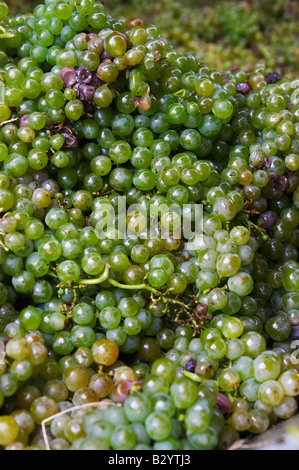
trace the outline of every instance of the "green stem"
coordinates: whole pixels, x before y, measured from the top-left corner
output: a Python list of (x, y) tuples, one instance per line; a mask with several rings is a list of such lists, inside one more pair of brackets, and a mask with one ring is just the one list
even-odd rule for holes
[(53, 272), (49, 271), (47, 274), (47, 275), (52, 277), (57, 278), (57, 274)]
[(80, 279), (78, 283), (79, 285), (79, 287), (83, 285), (94, 285), (102, 283), (108, 280), (109, 274), (109, 269), (110, 268), (106, 267), (102, 274), (99, 278), (93, 279)]
[[(210, 291), (211, 293), (211, 288), (210, 287), (208, 288), (202, 292), (203, 295), (207, 295)], [(199, 293), (200, 295), (202, 294), (200, 293)]]
[(3, 248), (4, 250), (8, 252), (9, 250), (9, 249), (1, 239), (0, 240), (0, 244)]
[(229, 399), (232, 405), (232, 403), (233, 403), (235, 399), (234, 398), (230, 392), (226, 392), (226, 394)]
[(106, 267), (103, 273), (99, 278), (93, 279), (80, 279), (78, 283), (79, 287), (85, 285), (95, 285), (100, 284), (106, 281), (108, 281), (112, 286), (126, 290), (146, 290), (152, 293), (156, 297), (162, 298), (165, 303), (177, 304), (183, 307), (188, 310), (188, 307), (184, 303), (179, 301), (175, 299), (166, 299), (161, 292), (150, 286), (144, 283), (136, 285), (129, 285), (123, 284), (109, 277), (109, 269), (110, 268)]
[(1, 30), (0, 37), (1, 38), (11, 38), (15, 37), (15, 34), (7, 32), (7, 31), (4, 27), (0, 26), (0, 32)]
[(263, 239), (265, 241), (269, 240), (269, 237), (266, 231), (257, 225), (252, 222), (249, 222), (249, 229), (252, 230), (257, 230), (255, 231), (259, 232)]
[(184, 376), (185, 376), (195, 382), (200, 383), (211, 382), (215, 382), (218, 386), (218, 384), (217, 380), (206, 379), (194, 373), (189, 372), (185, 370), (184, 371)]
[(8, 38), (13, 38), (14, 36), (15, 35), (7, 32), (2, 34), (1, 32), (0, 36), (1, 40), (3, 37), (3, 39)]
[(206, 379), (197, 375), (197, 374), (189, 372), (185, 370), (184, 373), (185, 376), (195, 382), (202, 383), (203, 383), (209, 380), (207, 379)]
[(176, 92), (172, 94), (175, 96), (184, 97), (186, 96), (186, 92), (187, 90), (185, 89), (181, 89)]
[(178, 305), (185, 311), (179, 313), (186, 313), (191, 315), (193, 312), (193, 308), (188, 305), (184, 304), (184, 303), (179, 301), (175, 299), (165, 299), (163, 296), (162, 299), (165, 303), (168, 303), (174, 305)]
[(133, 285), (128, 285), (122, 284), (110, 278), (107, 279), (110, 284), (116, 287), (129, 290), (147, 290), (151, 292), (155, 295), (161, 295), (161, 293), (152, 287), (145, 284)]
[(157, 290), (152, 287), (145, 284), (134, 285), (130, 285), (122, 284), (113, 279), (109, 277), (109, 269), (107, 266), (104, 271), (100, 277), (95, 279), (80, 279), (78, 283), (80, 285), (78, 286), (87, 285), (95, 285), (100, 284), (106, 281), (108, 281), (112, 286), (128, 290), (140, 290), (144, 289), (149, 291), (155, 294), (155, 295), (159, 295), (161, 294)]

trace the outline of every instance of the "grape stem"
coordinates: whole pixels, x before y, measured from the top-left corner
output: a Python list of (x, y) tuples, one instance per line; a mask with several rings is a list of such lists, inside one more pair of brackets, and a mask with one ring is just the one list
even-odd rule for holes
[(103, 274), (99, 278), (93, 279), (79, 279), (79, 287), (83, 287), (85, 285), (94, 285), (102, 283), (106, 281), (115, 287), (127, 290), (146, 290), (152, 293), (155, 297), (159, 297), (163, 302), (168, 303), (181, 305), (180, 306), (185, 309), (188, 308), (184, 303), (179, 301), (175, 299), (170, 299), (166, 298), (163, 294), (154, 288), (144, 283), (136, 285), (129, 285), (123, 284), (109, 277), (109, 270), (110, 269), (106, 268)]
[(50, 271), (46, 274), (57, 279), (57, 273)]
[(129, 285), (122, 284), (110, 278), (107, 278), (108, 282), (112, 285), (119, 288), (131, 290), (140, 290), (144, 289), (147, 290), (157, 296), (157, 295), (161, 295), (161, 293), (152, 287), (147, 285), (148, 284)]
[(86, 285), (93, 285), (100, 284), (108, 280), (109, 274), (109, 268), (106, 266), (102, 274), (99, 278), (91, 279), (81, 279), (78, 281), (79, 285), (79, 287), (82, 287)]
[(120, 288), (130, 290), (139, 290), (143, 289), (147, 290), (151, 292), (155, 295), (160, 295), (161, 293), (152, 287), (145, 284), (131, 285), (122, 284), (113, 279), (109, 277), (109, 269), (106, 265), (106, 267), (104, 271), (100, 277), (95, 279), (80, 279), (79, 282), (79, 287), (82, 287), (84, 285), (95, 285), (100, 284), (106, 281), (108, 281), (112, 286)]
[(264, 241), (266, 241), (270, 238), (269, 237), (267, 234), (266, 230), (250, 221), (248, 217), (244, 214), (241, 213), (236, 217), (240, 219), (242, 223), (244, 223), (250, 231), (253, 231), (254, 230), (261, 234), (262, 237)]
[(41, 423), (42, 434), (45, 444), (46, 450), (51, 450), (51, 449), (46, 429), (47, 424), (57, 417), (69, 413), (73, 411), (78, 411), (82, 409), (95, 408), (95, 409), (99, 408), (105, 411), (108, 407), (113, 406), (123, 406), (119, 403), (115, 403), (108, 399), (104, 399), (99, 402), (86, 403), (66, 409), (45, 419)]
[(165, 292), (164, 294), (159, 291), (153, 287), (148, 285), (144, 283), (135, 285), (129, 285), (120, 283), (109, 276), (109, 264), (99, 278), (91, 279), (80, 279), (78, 283), (79, 288), (89, 285), (96, 285), (108, 281), (112, 286), (126, 290), (146, 290), (159, 299), (160, 299), (166, 304), (175, 304), (181, 306), (185, 310), (190, 311), (190, 308), (182, 302), (176, 299), (165, 298)]
[(193, 381), (198, 383), (213, 382), (218, 385), (218, 384), (217, 380), (206, 379), (194, 373), (190, 372), (186, 370), (184, 370), (184, 376), (192, 380)]
[[(18, 118), (15, 118), (11, 119), (4, 121), (0, 123), (0, 127), (1, 127), (7, 124), (18, 121), (20, 119)], [(1, 34), (0, 37), (1, 39)]]
[(0, 26), (0, 38), (11, 38), (15, 37), (15, 34), (11, 33), (10, 33), (2, 26)]
[(181, 89), (176, 92), (172, 94), (175, 96), (180, 97), (181, 97), (185, 98), (187, 91), (186, 89)]
[(1, 239), (0, 240), (0, 246), (2, 246), (4, 250), (8, 252), (9, 250), (9, 249)]
[(208, 380), (194, 373), (184, 370), (184, 376), (190, 379), (195, 382), (202, 383), (207, 382)]

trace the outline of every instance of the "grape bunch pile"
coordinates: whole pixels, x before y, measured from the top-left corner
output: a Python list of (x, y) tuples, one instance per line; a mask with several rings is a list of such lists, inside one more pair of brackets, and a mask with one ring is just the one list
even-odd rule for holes
[[(255, 0), (239, 2), (235, 0), (215, 0), (211, 2), (204, 0), (199, 0), (195, 3), (190, 0), (185, 0), (184, 5), (178, 0), (153, 0), (149, 2), (145, 0), (129, 0), (125, 3), (119, 0), (106, 0), (105, 7), (112, 16), (121, 16), (129, 18), (136, 15), (136, 11), (149, 23), (154, 23), (167, 39), (180, 51), (199, 53), (203, 61), (213, 68), (224, 71), (234, 62), (243, 68), (261, 62), (265, 63), (272, 68), (278, 68), (284, 76), (298, 76), (298, 65), (299, 61), (298, 52), (298, 3), (291, 0), (276, 0), (275, 2), (267, 0)], [(11, 14), (30, 13), (40, 0), (24, 0), (21, 6), (19, 0), (8, 0)]]
[[(100, 450), (105, 449), (205, 450), (226, 449), (242, 436), (262, 433), (281, 419), (286, 419), (297, 413), (299, 390), (299, 363), (292, 341), (299, 339), (299, 111), (297, 82), (284, 79), (277, 73), (259, 65), (249, 74), (232, 65), (224, 74), (207, 66), (196, 55), (179, 53), (151, 24), (145, 25), (141, 18), (116, 19), (107, 14), (103, 5), (92, 0), (70, 1), (48, 0), (34, 9), (33, 15), (9, 17), (6, 4), (1, 0), (0, 78), (3, 97), (0, 107), (0, 345), (0, 445), (4, 449)], [(104, 411), (100, 404), (110, 402)]]

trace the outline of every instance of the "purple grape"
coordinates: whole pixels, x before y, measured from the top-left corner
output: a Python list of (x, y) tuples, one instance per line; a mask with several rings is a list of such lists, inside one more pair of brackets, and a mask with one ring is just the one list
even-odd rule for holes
[(60, 71), (59, 75), (60, 77), (63, 81), (66, 87), (72, 87), (76, 82), (76, 71), (74, 68), (70, 67), (65, 67)]
[(96, 89), (100, 86), (105, 84), (106, 83), (102, 81), (95, 75), (93, 75), (90, 84), (92, 86)]
[(237, 92), (238, 92), (244, 95), (248, 94), (251, 89), (251, 87), (246, 83), (238, 83), (236, 86), (236, 88)]
[(20, 127), (24, 126), (28, 126), (29, 124), (29, 120), (30, 114), (27, 114), (25, 115), (20, 118), (19, 125)]
[(194, 373), (196, 366), (196, 360), (193, 358), (191, 358), (188, 362), (185, 367), (185, 370), (189, 372)]
[(279, 189), (284, 192), (288, 190), (289, 186), (289, 182), (287, 177), (283, 175), (282, 175), (279, 180)]
[(91, 101), (93, 98), (95, 92), (95, 88), (93, 86), (84, 84), (80, 86), (80, 98), (82, 94), (82, 98), (83, 97), (82, 101)]
[(225, 395), (219, 392), (218, 391), (217, 398), (217, 405), (219, 409), (219, 410), (222, 414), (231, 413), (232, 411), (232, 406), (230, 401), (228, 397)]
[(65, 141), (64, 143), (64, 147), (71, 148), (77, 148), (78, 146), (78, 140), (74, 135), (66, 133), (62, 133), (61, 135), (63, 136)]
[(294, 340), (298, 340), (299, 338), (299, 326), (292, 326), (291, 333), (291, 339)]
[(289, 182), (287, 177), (283, 175), (281, 176), (274, 172), (269, 174), (269, 186), (270, 186), (278, 190), (278, 191), (285, 192), (289, 187)]
[(78, 68), (76, 72), (78, 82), (84, 84), (88, 84), (91, 82), (92, 76), (92, 75), (88, 68), (84, 66), (82, 66)]
[(277, 173), (271, 172), (269, 175), (269, 186), (273, 187), (278, 189), (279, 187), (280, 181), (280, 177)]
[(278, 219), (278, 217), (276, 213), (272, 211), (267, 211), (262, 214), (261, 214), (259, 218), (263, 221), (263, 228), (267, 230), (271, 229), (274, 226)]
[(265, 156), (264, 160), (264, 164), (263, 164), (266, 168), (270, 168), (272, 163), (271, 159), (269, 157)]
[(268, 84), (274, 84), (278, 81), (282, 79), (282, 78), (275, 70), (274, 72), (270, 72), (265, 75), (265, 79)]
[(208, 306), (204, 304), (199, 303), (196, 307), (196, 310), (199, 315), (205, 315), (208, 311)]

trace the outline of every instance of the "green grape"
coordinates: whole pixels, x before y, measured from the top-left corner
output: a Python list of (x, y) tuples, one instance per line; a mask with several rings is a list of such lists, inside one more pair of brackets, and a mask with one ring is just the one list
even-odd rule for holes
[(125, 402), (124, 407), (125, 412), (128, 419), (133, 423), (143, 423), (148, 415), (150, 414), (151, 410), (151, 403), (149, 398), (145, 395), (139, 392), (128, 398)]
[(195, 402), (197, 395), (197, 388), (195, 384), (188, 379), (184, 378), (180, 378), (175, 380), (171, 385), (170, 390), (171, 395), (177, 408), (184, 409), (189, 408)]
[(170, 418), (162, 411), (155, 411), (148, 415), (145, 422), (145, 425), (147, 433), (153, 440), (158, 441), (162, 441), (166, 439), (170, 435), (172, 427)]

